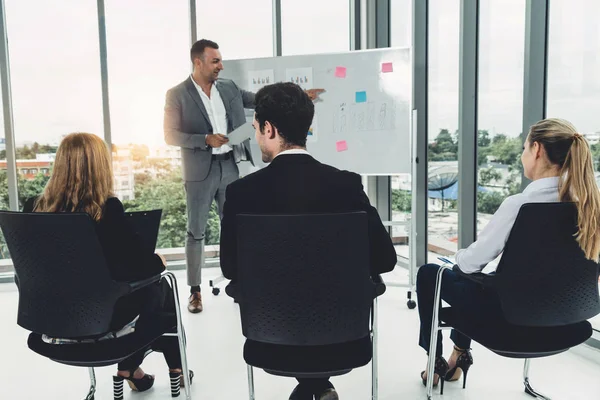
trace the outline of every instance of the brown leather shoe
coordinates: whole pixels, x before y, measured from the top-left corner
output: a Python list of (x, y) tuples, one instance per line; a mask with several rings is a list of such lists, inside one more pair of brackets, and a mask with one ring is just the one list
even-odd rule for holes
[(198, 313), (203, 311), (203, 308), (201, 295), (200, 291), (192, 294), (189, 298), (188, 311), (192, 313)]

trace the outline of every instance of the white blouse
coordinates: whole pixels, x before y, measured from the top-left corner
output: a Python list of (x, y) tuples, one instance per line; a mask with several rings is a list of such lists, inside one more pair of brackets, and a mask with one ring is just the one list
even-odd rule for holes
[(456, 263), (464, 273), (475, 273), (479, 272), (489, 263), (501, 254), (520, 209), (522, 205), (527, 203), (558, 202), (559, 198), (558, 186), (559, 178), (555, 177), (539, 179), (530, 183), (522, 193), (511, 196), (505, 199), (488, 224), (478, 236), (477, 240), (465, 249), (459, 250), (455, 256)]

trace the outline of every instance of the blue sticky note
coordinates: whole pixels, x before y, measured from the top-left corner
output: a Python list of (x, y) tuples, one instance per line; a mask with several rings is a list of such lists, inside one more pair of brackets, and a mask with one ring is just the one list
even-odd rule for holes
[(366, 91), (359, 91), (361, 92), (356, 92), (356, 103), (368, 102), (367, 101), (367, 95)]

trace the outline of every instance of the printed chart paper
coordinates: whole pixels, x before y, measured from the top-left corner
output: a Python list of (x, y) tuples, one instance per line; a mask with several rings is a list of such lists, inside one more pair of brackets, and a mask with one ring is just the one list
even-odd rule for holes
[(310, 89), (314, 88), (313, 81), (313, 71), (312, 67), (305, 67), (301, 68), (294, 68), (286, 69), (286, 82), (292, 82), (297, 84), (304, 89)]
[(275, 83), (274, 76), (274, 69), (269, 69), (265, 70), (249, 71), (248, 74), (248, 90), (255, 93), (263, 87), (267, 85)]

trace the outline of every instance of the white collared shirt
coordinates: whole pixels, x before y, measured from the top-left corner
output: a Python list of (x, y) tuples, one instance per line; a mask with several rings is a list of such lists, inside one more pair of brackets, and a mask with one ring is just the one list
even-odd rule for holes
[(275, 158), (281, 155), (292, 154), (302, 154), (311, 156), (309, 152), (307, 150), (303, 149), (289, 149), (291, 150), (286, 150), (279, 153), (273, 158)]
[[(213, 133), (220, 133), (226, 135), (227, 133), (227, 119), (225, 107), (219, 92), (216, 86), (216, 82), (211, 85), (210, 97), (207, 96), (199, 85), (194, 81), (193, 77), (190, 77), (200, 96), (209, 117), (210, 122), (213, 128)], [(218, 148), (212, 148), (212, 154), (224, 154), (232, 150), (231, 146), (225, 144)]]
[(522, 193), (511, 196), (505, 199), (488, 224), (478, 236), (477, 240), (465, 249), (459, 250), (455, 256), (456, 263), (463, 272), (468, 273), (480, 272), (485, 266), (501, 254), (521, 206), (527, 203), (559, 202), (559, 196), (558, 187), (559, 177), (554, 177), (539, 179), (530, 183)]

